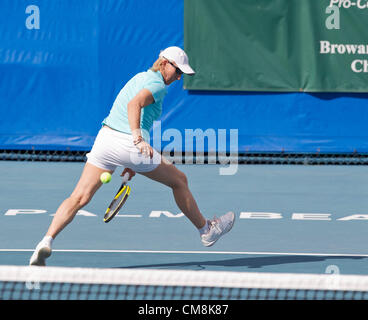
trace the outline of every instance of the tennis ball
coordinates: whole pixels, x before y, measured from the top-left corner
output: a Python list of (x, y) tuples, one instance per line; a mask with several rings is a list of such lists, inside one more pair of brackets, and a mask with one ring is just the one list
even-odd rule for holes
[(103, 184), (109, 183), (110, 182), (112, 177), (110, 173), (109, 172), (105, 172), (101, 174), (100, 179)]

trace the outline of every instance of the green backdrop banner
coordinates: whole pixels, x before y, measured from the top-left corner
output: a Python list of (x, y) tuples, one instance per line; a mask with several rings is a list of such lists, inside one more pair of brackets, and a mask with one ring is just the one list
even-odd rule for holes
[(184, 46), (190, 58), (190, 63), (198, 73), (193, 77), (184, 76), (184, 88), (194, 90), (288, 91), (325, 92), (368, 92), (368, 0), (189, 0), (185, 0), (184, 21)]

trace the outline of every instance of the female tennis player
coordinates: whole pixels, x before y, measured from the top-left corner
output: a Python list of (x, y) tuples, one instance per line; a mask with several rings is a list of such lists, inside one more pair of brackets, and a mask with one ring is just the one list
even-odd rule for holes
[(167, 92), (166, 86), (181, 78), (182, 74), (195, 75), (194, 71), (190, 66), (186, 53), (180, 47), (169, 47), (161, 52), (155, 63), (148, 71), (139, 73), (126, 83), (116, 98), (108, 116), (104, 119), (91, 151), (87, 155), (87, 160), (79, 181), (72, 193), (59, 207), (44, 238), (39, 243), (30, 259), (30, 265), (45, 265), (46, 258), (50, 257), (52, 250), (52, 241), (73, 219), (77, 212), (89, 202), (101, 185), (100, 176), (103, 172), (113, 173), (117, 167), (125, 167), (122, 175), (126, 172), (130, 172), (130, 180), (136, 172), (171, 188), (177, 205), (180, 209), (199, 231), (202, 242), (205, 246), (211, 246), (224, 234), (232, 228), (235, 218), (234, 213), (230, 212), (218, 218), (211, 220), (206, 220), (200, 211), (189, 189), (186, 176), (153, 148), (149, 144), (149, 131), (153, 124), (161, 115), (163, 100)]

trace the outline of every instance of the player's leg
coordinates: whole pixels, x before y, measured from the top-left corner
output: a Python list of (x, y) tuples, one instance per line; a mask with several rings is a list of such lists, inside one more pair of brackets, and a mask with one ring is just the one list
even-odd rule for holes
[(141, 174), (149, 178), (162, 183), (172, 188), (175, 200), (178, 206), (189, 219), (198, 229), (200, 233), (203, 245), (207, 246), (211, 246), (222, 236), (229, 231), (230, 231), (233, 226), (235, 220), (235, 216), (233, 212), (229, 212), (218, 218), (214, 218), (213, 220), (206, 220), (200, 211), (188, 186), (186, 175), (178, 169), (172, 164), (167, 161), (163, 156), (161, 162), (154, 170)]
[(99, 188), (101, 186), (100, 175), (108, 170), (98, 168), (92, 164), (87, 162), (84, 167), (82, 174), (74, 190), (70, 196), (62, 202), (57, 210), (55, 215), (45, 236), (36, 247), (36, 248), (30, 260), (30, 265), (45, 265), (45, 261), (51, 254), (51, 247), (52, 241), (73, 219), (78, 211), (88, 203)]
[(167, 161), (163, 156), (161, 162), (153, 171), (146, 172), (139, 173), (151, 179), (159, 182), (171, 188), (176, 202), (181, 211), (185, 214), (192, 223), (199, 229), (205, 226), (206, 220), (200, 211), (194, 198), (190, 190), (189, 191), (188, 183), (186, 175), (177, 168), (172, 164)]
[(112, 173), (113, 172), (108, 170), (99, 168), (92, 164), (87, 162), (84, 167), (83, 171), (79, 180), (73, 192), (68, 198), (64, 200), (57, 210), (52, 222), (48, 230), (46, 235), (50, 236), (54, 239), (62, 229), (72, 221), (78, 211), (86, 205), (92, 198), (95, 193), (100, 187), (102, 184), (100, 180), (100, 175), (104, 172), (108, 172)]

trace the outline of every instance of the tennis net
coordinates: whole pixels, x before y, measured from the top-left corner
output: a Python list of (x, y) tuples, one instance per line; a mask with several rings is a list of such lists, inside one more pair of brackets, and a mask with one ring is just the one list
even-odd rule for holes
[(368, 276), (325, 274), (250, 273), (240, 272), (198, 271), (131, 269), (104, 269), (82, 268), (0, 266), (0, 299), (9, 300), (13, 299), (18, 300), (113, 300), (287, 300), (291, 299), (310, 300), (364, 300), (368, 298)]

